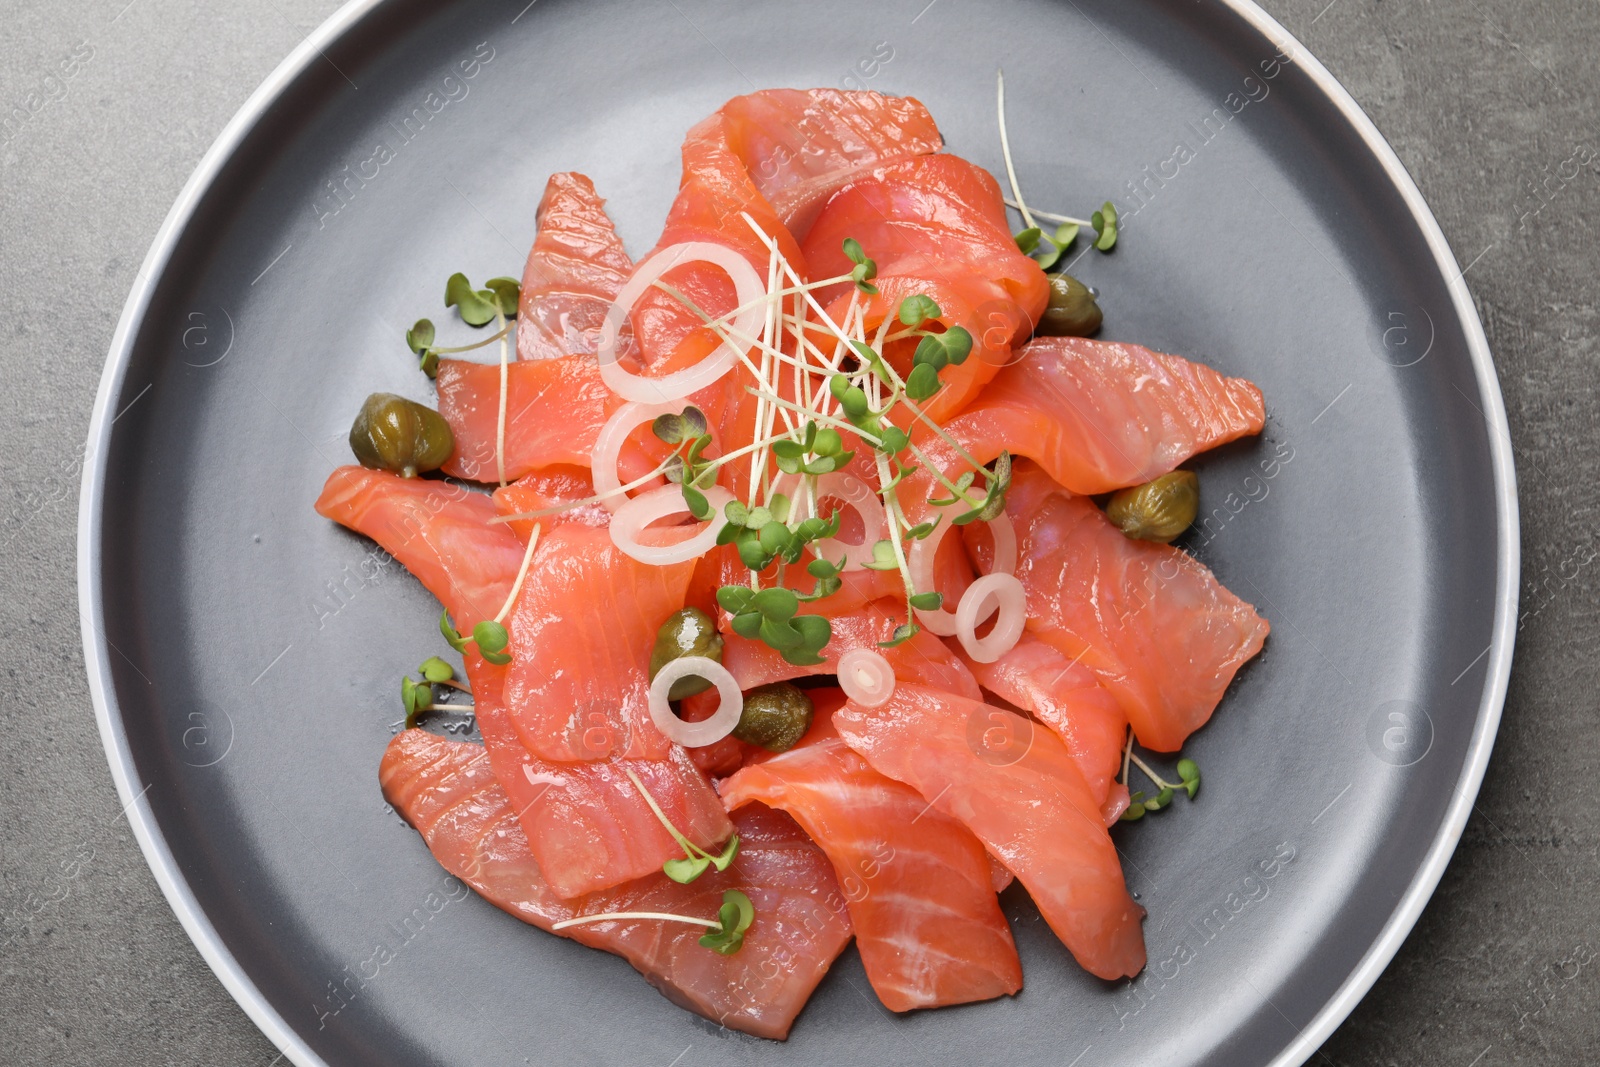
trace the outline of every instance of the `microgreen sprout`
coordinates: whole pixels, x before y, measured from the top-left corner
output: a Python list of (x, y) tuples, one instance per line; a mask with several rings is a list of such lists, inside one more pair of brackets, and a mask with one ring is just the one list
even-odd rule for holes
[(708, 424), (703, 412), (691, 405), (680, 414), (670, 412), (657, 417), (652, 424), (652, 431), (658, 438), (676, 449), (666, 462), (665, 475), (668, 480), (680, 484), (687, 507), (694, 518), (701, 520), (711, 518), (712, 510), (702, 490), (716, 483), (716, 465), (705, 459), (702, 453), (714, 440), (708, 431)]
[(711, 931), (699, 938), (699, 944), (723, 955), (732, 955), (742, 948), (744, 935), (754, 920), (754, 907), (747, 895), (737, 890), (726, 890), (717, 918), (713, 920), (662, 912), (617, 912), (586, 915), (556, 922), (551, 927), (553, 932), (579, 925), (611, 921), (648, 920), (671, 921), (706, 927)]
[(465, 691), (465, 687), (454, 681), (454, 671), (450, 665), (437, 657), (431, 657), (418, 666), (423, 680), (414, 682), (409, 676), (402, 676), (401, 689), (402, 703), (406, 713), (404, 724), (407, 729), (414, 728), (423, 713), (432, 710), (463, 712), (469, 713), (475, 710), (472, 705), (443, 705), (435, 703), (433, 685), (446, 685)]
[(1130, 729), (1123, 756), (1123, 766), (1120, 778), (1124, 785), (1129, 784), (1129, 767), (1136, 766), (1157, 788), (1155, 795), (1150, 797), (1142, 790), (1130, 793), (1128, 809), (1121, 815), (1121, 821), (1136, 821), (1148, 813), (1159, 812), (1169, 807), (1177, 792), (1182, 790), (1191, 801), (1198, 794), (1201, 778), (1199, 768), (1195, 761), (1189, 758), (1180, 759), (1175, 767), (1179, 782), (1169, 782), (1132, 752), (1133, 736)]
[[(720, 588), (717, 594), (718, 604), (731, 615), (731, 628), (741, 637), (760, 640), (777, 651), (789, 663), (805, 666), (824, 662), (820, 653), (831, 637), (831, 623), (823, 616), (797, 614), (801, 598), (794, 591), (780, 587), (753, 590), (744, 586), (728, 585)], [(832, 580), (837, 578), (837, 568), (833, 568)], [(819, 584), (830, 579), (819, 576)]]
[[(515, 279), (503, 276), (489, 279), (482, 290), (475, 290), (465, 275), (457, 271), (446, 282), (445, 307), (456, 307), (463, 321), (476, 329), (498, 319), (515, 319), (520, 301), (520, 283)], [(418, 319), (405, 334), (406, 343), (413, 353), (419, 357), (421, 370), (431, 378), (436, 378), (439, 356), (474, 350), (503, 339), (513, 328), (504, 321), (495, 335), (473, 344), (449, 347), (435, 345), (437, 330), (430, 318)]]
[(870, 282), (877, 274), (876, 262), (866, 256), (859, 242), (852, 238), (846, 238), (843, 242), (844, 255), (855, 265), (849, 276), (859, 291), (868, 295), (878, 295), (879, 289)]
[(717, 854), (713, 854), (693, 844), (667, 817), (653, 796), (633, 770), (625, 767), (625, 772), (664, 828), (685, 853), (685, 857), (666, 860), (662, 871), (673, 881), (683, 884), (691, 883), (713, 865), (720, 872), (726, 870), (736, 857), (739, 846), (738, 834), (732, 835), (723, 850)]
[(509, 635), (502, 623), (492, 620), (485, 620), (476, 624), (470, 635), (464, 636), (453, 626), (448, 609), (440, 615), (440, 631), (449, 645), (458, 652), (465, 652), (467, 643), (475, 643), (484, 659), (492, 664), (503, 665), (510, 663), (512, 657), (505, 650), (509, 642)]
[[(1042, 269), (1049, 270), (1056, 265), (1069, 247), (1075, 242), (1081, 227), (1092, 226), (1096, 233), (1095, 248), (1102, 252), (1109, 252), (1117, 242), (1117, 213), (1113, 204), (1108, 200), (1088, 220), (1031, 209), (1022, 196), (1010, 150), (1005, 111), (1005, 87), (1003, 70), (997, 74), (997, 115), (1003, 158), (1013, 198), (1005, 200), (1008, 205), (1017, 209), (1024, 221), (1025, 228), (1014, 236), (1019, 250), (1037, 260)], [(1049, 237), (1038, 223), (1037, 219), (1046, 219), (1060, 224)]]
[(486, 288), (475, 290), (464, 273), (457, 272), (447, 279), (445, 295), (445, 307), (456, 307), (463, 321), (476, 328), (484, 326), (495, 319), (497, 312), (509, 318), (516, 316), (521, 287), (515, 279), (504, 277), (490, 278), (485, 284)]

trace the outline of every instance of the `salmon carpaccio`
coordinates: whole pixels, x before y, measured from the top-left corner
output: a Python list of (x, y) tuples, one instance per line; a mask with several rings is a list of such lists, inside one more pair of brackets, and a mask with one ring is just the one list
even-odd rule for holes
[[(1029, 729), (1014, 713), (936, 690), (901, 683), (884, 705), (870, 708), (851, 701), (833, 716), (839, 735), (877, 771), (914, 787), (936, 809), (967, 826), (1028, 890), (1048, 924), (1086, 970), (1104, 979), (1131, 977), (1144, 968), (1145, 952), (1140, 925), (1144, 912), (1129, 896), (1116, 850), (1102, 822), (1099, 808), (1067, 747), (1049, 731)], [(989, 746), (983, 739), (996, 728), (1018, 743)]]
[(725, 957), (698, 946), (703, 928), (675, 922), (614, 920), (565, 928), (560, 935), (623, 957), (670, 1000), (723, 1026), (766, 1038), (784, 1039), (809, 996), (852, 935), (844, 900), (827, 859), (786, 816), (754, 807), (736, 815), (742, 850), (726, 873), (711, 872), (691, 885), (675, 884), (660, 873), (574, 899), (563, 899), (546, 884), (507, 794), (493, 774), (484, 748), (412, 729), (391, 740), (379, 770), (384, 798), (420, 832), (437, 861), (494, 905), (547, 932), (557, 922), (585, 915), (646, 910), (715, 918), (724, 890), (737, 889), (750, 897), (757, 913), (739, 952)]
[[(883, 1005), (897, 1012), (1017, 993), (1023, 976), (998, 893), (1016, 876), (1084, 969), (1107, 980), (1137, 975), (1144, 963), (1142, 911), (1131, 899), (1108, 830), (1129, 803), (1120, 755), (1129, 731), (1143, 746), (1173, 752), (1210, 717), (1240, 666), (1256, 654), (1268, 624), (1180, 548), (1129, 540), (1090, 497), (1149, 481), (1204, 451), (1262, 431), (1263, 394), (1248, 381), (1124, 341), (1030, 337), (1050, 298), (1049, 278), (1018, 248), (995, 177), (943, 148), (933, 117), (916, 99), (834, 90), (764, 90), (729, 100), (682, 142), (682, 177), (654, 250), (710, 242), (748, 261), (781, 310), (761, 345), (724, 339), (717, 324), (737, 317), (733, 278), (709, 261), (676, 262), (622, 316), (615, 357), (626, 373), (652, 379), (683, 371), (724, 345), (744, 358), (718, 380), (675, 399), (704, 413), (717, 482), (753, 510), (777, 492), (825, 516), (849, 498), (838, 534), (812, 547), (830, 561), (888, 530), (945, 522), (930, 562), (912, 548), (906, 574), (883, 559), (817, 600), (810, 556), (751, 575), (733, 543), (699, 553), (697, 559), (652, 566), (621, 550), (620, 497), (597, 498), (596, 443), (608, 420), (638, 415), (600, 374), (604, 327), (618, 294), (639, 272), (587, 176), (557, 173), (546, 184), (511, 344), (440, 362), (438, 411), (450, 424), (456, 446), (441, 472), (493, 490), (353, 468), (336, 470), (317, 501), (318, 512), (374, 539), (423, 581), (463, 634), (485, 620), (504, 621), (510, 664), (494, 665), (467, 641), (463, 658), (483, 746), (406, 729), (384, 754), (380, 777), (385, 796), (422, 833), (437, 860), (486, 898), (540, 928), (617, 910), (713, 917), (729, 889), (747, 892), (757, 910), (739, 953), (708, 951), (694, 924), (657, 919), (608, 920), (559, 932), (624, 957), (673, 1001), (733, 1030), (782, 1039), (854, 928), (866, 972)], [(799, 746), (774, 754), (733, 734), (692, 750), (673, 743), (650, 716), (650, 659), (659, 628), (685, 606), (712, 614), (726, 670), (742, 690), (792, 680), (813, 697), (815, 721)], [(785, 405), (815, 408), (833, 373), (886, 365), (909, 377), (921, 335), (902, 303), (917, 294), (936, 303), (920, 330), (967, 329), (971, 354), (941, 370), (921, 420), (897, 399), (917, 392), (880, 369), (871, 398), (917, 445), (886, 463), (866, 422), (840, 423), (842, 450), (854, 451), (831, 484), (801, 484), (761, 443), (844, 409), (797, 414)], [(981, 661), (957, 640), (924, 629), (892, 642), (917, 592), (937, 591), (953, 611), (978, 574), (990, 571), (1000, 526), (972, 523), (949, 536), (964, 505), (932, 503), (975, 465), (1016, 456), (1007, 503), (1027, 629), (1013, 646)], [(734, 634), (716, 592), (726, 585), (790, 588), (831, 624), (821, 664), (796, 667), (768, 642)], [(619, 448), (617, 478), (635, 497), (683, 474), (673, 466), (670, 422), (641, 421)], [(847, 701), (827, 678), (849, 650), (883, 657), (896, 683), (877, 707)], [(685, 885), (667, 879), (662, 865), (684, 855), (680, 840), (716, 855), (736, 833), (737, 859)], [(637, 536), (654, 547), (697, 535), (681, 512)], [(707, 720), (721, 706), (716, 687), (675, 703), (686, 722)], [(876, 293), (840, 278), (872, 257)], [(881, 348), (882, 364), (851, 343), (863, 337)]]
[(1022, 982), (1021, 967), (1007, 922), (997, 903), (989, 858), (981, 842), (952, 817), (931, 808), (917, 790), (876, 772), (825, 721), (794, 749), (749, 765), (719, 785), (730, 811), (754, 802), (788, 811), (827, 854), (841, 883), (868, 978), (883, 1004), (895, 1012), (985, 1000), (1017, 992)]

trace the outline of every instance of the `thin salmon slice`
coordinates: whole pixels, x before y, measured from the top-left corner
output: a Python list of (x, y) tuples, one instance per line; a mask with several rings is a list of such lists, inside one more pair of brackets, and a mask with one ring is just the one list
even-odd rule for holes
[(729, 620), (724, 616), (720, 625), (724, 638), (723, 663), (743, 689), (810, 676), (836, 674), (840, 655), (853, 649), (866, 649), (883, 655), (898, 676), (981, 700), (981, 691), (969, 668), (939, 638), (924, 630), (894, 648), (879, 647), (904, 620), (904, 600), (880, 600), (860, 609), (836, 614), (829, 608), (829, 598), (804, 607), (807, 613), (822, 614), (830, 619), (833, 634), (823, 652), (824, 660), (821, 664), (798, 666), (783, 659), (780, 653), (761, 641), (742, 638), (725, 627)]
[[(841, 189), (824, 206), (801, 247), (816, 278), (848, 273), (852, 265), (843, 252), (843, 240), (853, 237), (877, 264), (879, 295), (868, 299), (866, 325), (872, 331), (910, 295), (925, 294), (939, 304), (943, 326), (963, 326), (973, 337), (973, 350), (963, 364), (949, 367), (940, 375), (945, 387), (922, 405), (931, 417), (941, 422), (968, 404), (1012, 357), (1012, 344), (1026, 337), (1048, 304), (1049, 284), (1037, 262), (1019, 251), (1010, 232), (999, 187), (987, 172), (954, 155), (920, 156), (878, 168)], [(885, 342), (884, 357), (904, 375), (908, 373), (919, 337)], [(861, 298), (846, 283), (822, 291), (835, 321), (841, 321), (850, 303)]]
[[(470, 644), (464, 654), (477, 720), (502, 782), (511, 796), (548, 881), (555, 891), (566, 897), (603, 888), (659, 870), (663, 862), (681, 853), (625, 772), (631, 768), (676, 825), (694, 842), (709, 847), (720, 845), (732, 831), (723, 808), (708, 780), (678, 746), (665, 746), (659, 758), (573, 764), (537, 759), (524, 745), (504, 706), (506, 668), (486, 663)], [(480, 620), (495, 617), (510, 593), (526, 547), (505, 524), (491, 521), (496, 513), (488, 497), (449, 483), (401, 477), (356, 467), (336, 469), (317, 504), (318, 512), (376, 540), (440, 599), (463, 630)]]
[(733, 830), (709, 781), (680, 746), (672, 745), (660, 758), (623, 758), (584, 762), (558, 762), (537, 758), (524, 743), (503, 698), (508, 668), (489, 664), (469, 649), (466, 660), (472, 687), (476, 719), (497, 776), (512, 801), (548, 884), (565, 899), (659, 872), (664, 861), (682, 855), (681, 849), (662, 825), (628, 774), (636, 775), (665, 814), (687, 838), (706, 850), (717, 851)]
[(1247, 380), (1225, 377), (1207, 366), (1139, 346), (1073, 337), (1043, 337), (1024, 344), (1015, 363), (1005, 368), (945, 429), (984, 463), (1005, 449), (1036, 461), (1061, 485), (1077, 494), (1093, 495), (1146, 482), (1171, 471), (1189, 457), (1238, 438), (1259, 433), (1264, 425), (1264, 403), (1260, 390)]
[(397, 559), (448, 609), (458, 624), (466, 628), (483, 619), (494, 618), (508, 598), (526, 546), (505, 524), (493, 522), (498, 514), (490, 497), (457, 484), (422, 478), (407, 479), (393, 473), (346, 465), (331, 473), (314, 507), (319, 514), (372, 539)]
[(549, 359), (575, 355), (593, 356), (598, 348), (600, 328), (606, 312), (634, 267), (590, 178), (577, 172), (552, 174), (536, 214), (538, 231), (523, 272), (516, 335), (517, 358), (524, 360)]
[(1057, 647), (1026, 633), (1016, 646), (992, 663), (980, 663), (966, 656), (962, 657), (983, 688), (1033, 716), (1053, 730), (1071, 752), (1095, 800), (1104, 807), (1117, 776), (1127, 728), (1127, 718), (1120, 705), (1089, 668), (1067, 657)]
[(651, 721), (648, 706), (648, 660), (658, 629), (669, 616), (683, 607), (694, 562), (659, 566), (641, 563), (620, 552), (607, 529), (569, 524), (558, 525), (542, 535), (509, 622), (513, 657), (507, 683), (507, 702), (520, 737), (533, 755), (553, 761), (585, 761), (620, 756), (661, 758), (671, 746)]
[(803, 236), (826, 197), (866, 169), (901, 158), (937, 152), (944, 141), (931, 115), (919, 101), (863, 91), (772, 89), (731, 99), (719, 112), (721, 129), (735, 155), (741, 160), (756, 187), (789, 231)]
[(1027, 595), (1028, 630), (1089, 668), (1122, 706), (1140, 744), (1158, 751), (1178, 751), (1189, 735), (1209, 719), (1239, 667), (1259, 652), (1270, 630), (1267, 620), (1221, 585), (1207, 567), (1176, 547), (1126, 538), (1089, 499), (1066, 492), (1038, 467), (1025, 461), (1016, 465), (1007, 508), (1018, 534), (1017, 575)]
[[(530, 472), (555, 465), (591, 466), (595, 442), (604, 423), (622, 403), (602, 382), (596, 362), (583, 356), (513, 362), (506, 369), (506, 414), (504, 449), (504, 477), (510, 482)], [(448, 421), (455, 439), (455, 450), (442, 469), (452, 476), (482, 482), (498, 482), (497, 449), (502, 368), (497, 364), (444, 359), (439, 362), (437, 382), (440, 414)]]
[(1015, 993), (1022, 985), (1021, 967), (1006, 918), (1000, 910), (992, 881), (991, 861), (982, 844), (956, 820), (931, 807), (918, 791), (876, 772), (824, 723), (799, 746), (743, 769), (719, 784), (724, 801), (731, 811), (753, 802), (788, 811), (829, 857), (849, 905), (850, 917), (868, 979), (884, 1005), (895, 1012), (986, 1000)]
[(439, 738), (420, 730), (406, 730), (390, 742), (379, 771), (385, 799), (420, 832), (438, 862), (499, 908), (540, 929), (582, 915), (636, 910), (715, 918), (724, 890), (737, 889), (749, 896), (757, 912), (739, 952), (726, 957), (697, 944), (703, 929), (672, 921), (611, 921), (567, 928), (559, 934), (623, 957), (673, 1002), (726, 1027), (766, 1038), (783, 1039), (819, 981), (851, 938), (844, 901), (826, 857), (784, 815), (755, 808), (738, 815), (741, 853), (725, 873), (708, 872), (691, 885), (677, 885), (659, 874), (572, 900), (563, 899), (545, 882), (507, 794), (493, 775), (483, 747)]
[[(1128, 894), (1117, 853), (1101, 820), (1100, 809), (1066, 745), (1047, 730), (1029, 729), (1015, 713), (939, 691), (901, 682), (887, 703), (873, 709), (849, 702), (833, 718), (841, 737), (877, 771), (914, 787), (937, 810), (963, 823), (1026, 887), (1046, 921), (1086, 971), (1109, 980), (1137, 975), (1147, 961), (1140, 926), (1144, 911)], [(1018, 743), (990, 746), (984, 739), (987, 731), (1002, 732)]]

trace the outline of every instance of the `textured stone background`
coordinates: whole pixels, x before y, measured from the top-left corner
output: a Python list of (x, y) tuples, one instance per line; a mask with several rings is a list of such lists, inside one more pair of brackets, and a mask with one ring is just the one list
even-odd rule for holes
[[(1597, 489), (1597, 365), (1600, 169), (1586, 169), (1564, 186), (1554, 177), (1579, 145), (1600, 151), (1600, 3), (1588, 0), (1267, 0), (1265, 5), (1345, 83), (1387, 136), (1431, 203), (1474, 291), (1502, 377), (1521, 483), (1524, 622), (1501, 736), (1474, 817), (1433, 901), (1385, 976), (1313, 1062), (1340, 1067), (1466, 1067), (1593, 1062), (1600, 1045), (1600, 900), (1600, 785), (1595, 782), (1600, 633), (1592, 586)], [(0, 394), (0, 632), (8, 681), (0, 693), (0, 914), (22, 916), (44, 901), (0, 954), (0, 1063), (270, 1065), (276, 1054), (206, 968), (164, 902), (119, 811), (90, 709), (79, 642), (74, 554), (79, 454), (110, 334), (152, 236), (200, 155), (251, 91), (336, 5), (329, 0), (204, 5), (188, 0), (8, 0), (0, 17), (0, 102), (20, 100), (77, 48), (81, 64), (65, 90), (0, 147), (0, 312), (7, 377)]]

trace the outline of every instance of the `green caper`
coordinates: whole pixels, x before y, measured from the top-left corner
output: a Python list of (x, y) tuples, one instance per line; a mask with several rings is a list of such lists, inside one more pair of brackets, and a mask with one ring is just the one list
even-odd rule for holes
[(1185, 531), (1194, 521), (1198, 510), (1199, 494), (1197, 477), (1191, 471), (1179, 470), (1161, 476), (1145, 484), (1121, 490), (1113, 495), (1106, 509), (1107, 517), (1130, 538), (1168, 543)]
[[(711, 617), (703, 611), (691, 607), (675, 612), (659, 629), (649, 662), (649, 676), (651, 681), (668, 662), (687, 656), (705, 657), (720, 662), (724, 643)], [(669, 700), (680, 700), (711, 688), (711, 681), (690, 675), (679, 679), (668, 689)]]
[(363, 467), (396, 472), (408, 478), (440, 467), (450, 456), (454, 448), (453, 435), (448, 423), (436, 411), (403, 397), (385, 393), (373, 393), (366, 399), (351, 428), (348, 443)]
[(1073, 336), (1090, 336), (1101, 327), (1102, 313), (1092, 292), (1074, 277), (1064, 273), (1049, 275), (1050, 287), (1049, 302), (1036, 328), (1036, 333), (1040, 335)]
[(804, 691), (786, 681), (754, 688), (745, 694), (740, 721), (733, 731), (733, 736), (748, 743), (759, 745), (773, 752), (782, 752), (791, 748), (801, 740), (810, 728), (814, 713), (814, 703)]

